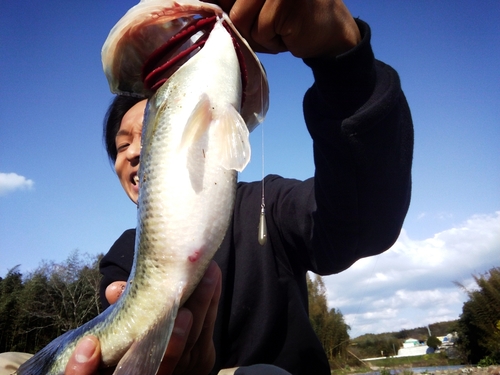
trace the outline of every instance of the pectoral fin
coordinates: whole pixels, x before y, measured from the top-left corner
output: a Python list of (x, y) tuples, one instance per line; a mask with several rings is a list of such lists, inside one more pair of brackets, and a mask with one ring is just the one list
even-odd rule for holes
[(133, 343), (130, 348), (118, 364), (113, 375), (128, 375), (132, 374), (151, 375), (155, 375), (159, 368), (169, 342), (172, 332), (175, 320), (179, 307), (181, 294), (179, 292), (179, 298), (177, 298), (170, 310), (166, 312), (165, 316), (161, 319), (143, 336)]
[(217, 139), (221, 163), (224, 168), (241, 172), (246, 166), (250, 160), (251, 152), (249, 138), (249, 132), (245, 122), (236, 109), (230, 103), (224, 106), (217, 117), (214, 117), (211, 101), (207, 94), (202, 94), (198, 103), (193, 110), (186, 124), (180, 144), (179, 149), (182, 149), (196, 143), (208, 130), (211, 126), (215, 126), (214, 134)]
[(198, 103), (193, 110), (187, 122), (184, 130), (179, 148), (181, 149), (186, 147), (194, 143), (200, 139), (200, 138), (208, 129), (213, 120), (210, 102), (209, 98), (207, 94), (202, 94)]
[(227, 104), (223, 111), (221, 116), (218, 120), (217, 129), (218, 139), (220, 139), (221, 161), (223, 167), (229, 170), (231, 169), (240, 172), (244, 169), (250, 160), (251, 151), (249, 139), (249, 132), (244, 120), (235, 108), (231, 105)]

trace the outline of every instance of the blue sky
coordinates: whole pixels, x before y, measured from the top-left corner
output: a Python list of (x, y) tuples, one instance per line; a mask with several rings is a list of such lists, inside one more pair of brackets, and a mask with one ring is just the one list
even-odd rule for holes
[[(500, 2), (482, 0), (472, 4), (466, 1), (348, 1), (352, 15), (367, 21), (372, 27), (372, 43), (377, 58), (391, 65), (398, 71), (411, 108), (415, 126), (414, 182), (412, 203), (400, 238), (392, 249), (380, 256), (359, 261), (346, 272), (325, 278), (330, 306), (340, 309), (351, 326), (351, 336), (410, 328), (438, 321), (458, 318), (466, 295), (452, 283), (458, 281), (472, 287), (470, 276), (500, 265), (500, 79), (500, 37), (498, 31)], [(0, 277), (19, 263), (24, 273), (36, 268), (42, 260), (63, 261), (75, 249), (92, 254), (105, 252), (124, 229), (136, 226), (135, 208), (122, 191), (102, 147), (101, 134), (102, 118), (112, 97), (101, 68), (100, 49), (110, 29), (135, 1), (104, 1), (32, 0), (21, 2), (5, 1), (0, 3), (0, 80), (2, 87), (0, 106)], [(264, 125), (265, 172), (303, 179), (313, 175), (311, 141), (303, 123), (301, 103), (303, 94), (312, 81), (312, 75), (303, 63), (287, 53), (276, 56), (259, 55), (268, 73), (271, 91), (270, 109)], [(259, 127), (252, 135), (253, 160), (240, 177), (243, 181), (260, 179), (262, 131)]]

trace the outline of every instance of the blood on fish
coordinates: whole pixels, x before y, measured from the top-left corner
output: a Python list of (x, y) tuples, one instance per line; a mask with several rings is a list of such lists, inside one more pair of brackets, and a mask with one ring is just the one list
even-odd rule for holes
[(202, 253), (201, 250), (196, 250), (193, 254), (188, 257), (188, 260), (193, 263), (200, 259)]

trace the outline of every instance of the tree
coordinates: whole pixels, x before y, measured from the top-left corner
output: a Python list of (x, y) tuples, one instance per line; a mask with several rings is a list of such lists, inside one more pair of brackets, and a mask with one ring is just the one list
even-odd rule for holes
[(343, 367), (347, 360), (347, 348), (349, 344), (349, 338), (348, 331), (350, 328), (345, 322), (342, 313), (338, 310), (333, 308), (329, 310), (326, 297), (326, 288), (322, 279), (318, 274), (313, 281), (308, 275), (307, 279), (309, 306), (309, 318), (312, 326), (324, 348), (331, 366), (334, 367)]
[(427, 346), (434, 349), (435, 351), (442, 343), (436, 336), (432, 335), (431, 335), (427, 340), (426, 342)]
[(78, 251), (74, 251), (65, 262), (59, 264), (52, 262), (44, 262), (33, 272), (23, 278), (17, 267), (9, 271), (6, 277), (0, 281), (0, 351), (13, 351), (36, 352), (62, 333), (75, 328), (98, 315), (102, 310), (99, 299), (99, 290), (100, 276), (98, 267), (101, 256), (93, 257), (86, 255), (80, 255)]
[(380, 334), (366, 334), (357, 338), (352, 342), (356, 345), (351, 349), (359, 358), (368, 358), (384, 356), (388, 357), (389, 356), (396, 355), (401, 345), (401, 341), (397, 338), (395, 334), (389, 333), (384, 333)]
[(459, 284), (468, 294), (469, 300), (464, 303), (463, 310), (458, 323), (458, 336), (459, 334), (458, 346), (463, 356), (471, 363), (477, 363), (483, 358), (488, 357), (500, 363), (500, 267), (496, 267), (491, 269), (483, 275), (477, 276), (473, 275), (479, 289), (470, 291), (463, 286)]
[(0, 352), (7, 351), (12, 346), (15, 339), (16, 329), (15, 321), (19, 307), (19, 296), (23, 288), (22, 279), (22, 275), (19, 271), (19, 265), (9, 270), (5, 278), (1, 280), (0, 285)]
[(80, 256), (79, 251), (74, 251), (63, 264), (47, 263), (43, 271), (48, 279), (49, 293), (48, 303), (50, 304), (49, 309), (52, 313), (60, 334), (77, 327), (96, 316), (101, 312), (101, 307), (99, 301), (99, 288), (100, 276), (98, 270), (99, 258), (95, 259)]
[(395, 336), (398, 339), (404, 340), (410, 337), (409, 331), (407, 329), (403, 329), (396, 333)]

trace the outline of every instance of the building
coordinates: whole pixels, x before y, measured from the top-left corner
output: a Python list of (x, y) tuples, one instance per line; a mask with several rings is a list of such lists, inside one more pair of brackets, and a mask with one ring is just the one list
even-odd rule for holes
[(398, 357), (402, 357), (415, 356), (429, 354), (433, 353), (434, 349), (431, 348), (415, 339), (409, 338), (403, 343), (403, 347), (398, 350)]

